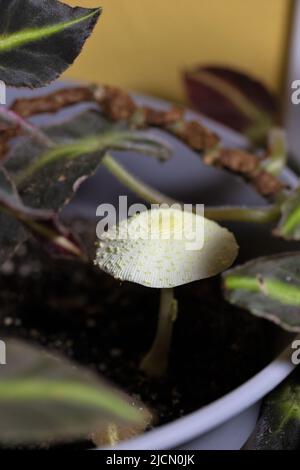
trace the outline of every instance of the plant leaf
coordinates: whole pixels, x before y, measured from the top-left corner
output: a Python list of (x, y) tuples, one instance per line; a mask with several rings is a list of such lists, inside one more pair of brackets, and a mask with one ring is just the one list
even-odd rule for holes
[(287, 240), (300, 240), (300, 188), (297, 188), (293, 191), (292, 191), (285, 201), (281, 205), (281, 217), (278, 225), (273, 232), (275, 235), (283, 238)]
[(149, 154), (161, 159), (169, 158), (170, 149), (161, 142), (146, 134), (129, 130), (125, 123), (116, 124), (102, 117), (100, 113), (94, 110), (89, 110), (79, 114), (66, 123), (45, 128), (44, 131), (56, 145), (49, 150), (31, 139), (18, 145), (12, 153), (6, 165), (8, 170), (17, 184), (20, 194), (26, 204), (36, 208), (43, 207), (57, 211), (72, 197), (85, 177), (91, 176), (98, 168), (107, 150), (111, 149), (140, 152), (144, 154)]
[(20, 244), (22, 244), (28, 237), (27, 233), (24, 227), (32, 233), (39, 241), (47, 252), (53, 256), (62, 256), (70, 258), (85, 258), (85, 254), (82, 249), (77, 239), (59, 222), (58, 218), (54, 212), (50, 211), (32, 209), (24, 206), (20, 199), (12, 182), (3, 168), (0, 168), (0, 223), (1, 227), (0, 238), (0, 265), (10, 258)]
[(6, 341), (6, 366), (1, 367), (0, 376), (0, 442), (12, 445), (65, 441), (87, 437), (92, 430), (107, 426), (108, 422), (121, 422), (136, 424), (142, 421), (143, 414), (136, 408), (132, 406), (128, 397), (120, 394), (93, 373), (82, 367), (77, 366), (63, 358), (53, 356), (43, 350), (21, 341), (11, 339)]
[(299, 369), (297, 369), (288, 380), (265, 398), (258, 423), (253, 433), (243, 448), (246, 450), (300, 450), (300, 382)]
[(0, 0), (0, 79), (12, 86), (41, 87), (54, 80), (71, 65), (80, 52), (86, 40), (91, 33), (101, 13), (101, 8), (90, 9), (77, 7), (73, 8), (56, 0)]
[(255, 315), (269, 320), (277, 324), (286, 330), (300, 332), (300, 276), (299, 272), (300, 258), (300, 252), (289, 253), (281, 254), (255, 259), (243, 265), (228, 271), (223, 276), (223, 281), (226, 298), (230, 303), (246, 309), (251, 313)]
[(234, 69), (216, 66), (212, 66), (202, 67), (200, 66), (184, 73), (184, 81), (189, 100), (193, 107), (203, 114), (208, 116), (240, 132), (246, 134), (255, 142), (266, 139), (268, 131), (274, 122), (278, 106), (277, 100), (264, 85), (252, 77)]

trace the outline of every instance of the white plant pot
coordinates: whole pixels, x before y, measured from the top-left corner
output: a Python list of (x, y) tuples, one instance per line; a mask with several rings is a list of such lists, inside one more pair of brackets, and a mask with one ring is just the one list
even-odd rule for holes
[[(278, 329), (282, 353), (278, 355), (278, 346), (274, 347), (274, 360), (260, 372), (241, 386), (211, 404), (173, 422), (148, 432), (142, 436), (120, 444), (117, 449), (149, 449), (153, 450), (178, 448), (183, 449), (240, 449), (254, 428), (257, 419), (262, 398), (287, 377), (294, 368), (291, 359), (293, 335), (288, 335)], [(182, 199), (188, 197), (191, 202), (225, 205), (244, 204), (257, 205), (265, 202), (243, 183), (222, 171), (204, 166), (199, 157), (173, 138), (168, 137), (175, 149), (174, 157), (168, 163), (162, 164), (138, 155), (122, 155), (121, 160), (124, 165), (140, 178), (164, 192)], [(110, 175), (105, 169), (101, 168), (97, 174), (87, 183), (83, 184), (68, 211), (81, 212), (95, 217), (96, 207), (102, 202), (118, 204), (118, 194), (128, 194), (127, 190)], [(292, 249), (290, 245), (271, 237), (269, 228), (250, 224), (243, 227), (235, 223), (233, 230), (240, 236), (248, 241), (249, 257), (264, 255), (267, 249), (269, 253)], [(202, 122), (220, 135), (227, 146), (242, 147), (246, 145), (245, 139), (238, 134), (208, 119), (201, 118)], [(137, 96), (137, 99), (142, 103), (160, 108), (170, 106), (166, 102), (148, 97)], [(10, 101), (17, 96), (46, 93), (44, 89), (37, 92), (25, 91), (17, 92), (9, 90), (8, 96)], [(296, 185), (297, 179), (290, 171), (286, 171), (285, 178), (290, 185)], [(55, 122), (56, 116), (38, 118), (39, 122)], [(49, 90), (67, 85), (61, 82), (51, 86)], [(65, 110), (59, 119), (70, 116), (70, 110)], [(189, 112), (189, 118), (200, 119), (198, 114)], [(253, 244), (253, 236), (260, 241)], [(129, 202), (136, 201), (133, 194)]]

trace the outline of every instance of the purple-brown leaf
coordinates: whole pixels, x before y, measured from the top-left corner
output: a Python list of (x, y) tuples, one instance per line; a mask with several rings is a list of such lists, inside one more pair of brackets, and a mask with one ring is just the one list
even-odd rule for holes
[(184, 73), (184, 81), (187, 94), (189, 101), (194, 108), (203, 114), (232, 128), (249, 136), (254, 140), (257, 139), (265, 138), (267, 131), (275, 121), (278, 108), (278, 102), (274, 95), (260, 82), (249, 75), (233, 69), (214, 66), (209, 66), (205, 67), (197, 67)]

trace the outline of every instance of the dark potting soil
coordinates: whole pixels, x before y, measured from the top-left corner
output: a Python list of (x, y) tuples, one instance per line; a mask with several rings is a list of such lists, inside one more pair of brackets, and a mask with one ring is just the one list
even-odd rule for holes
[[(121, 284), (97, 269), (73, 262), (51, 261), (47, 258), (44, 262), (22, 255), (5, 267), (5, 272), (0, 275), (0, 337), (11, 336), (20, 337), (45, 346), (51, 350), (61, 353), (78, 362), (89, 366), (129, 393), (140, 397), (155, 413), (157, 425), (169, 422), (198, 409), (227, 393), (251, 377), (265, 365), (269, 359), (264, 322), (224, 302), (221, 295), (219, 277), (180, 287), (175, 290), (179, 305), (179, 313), (175, 326), (168, 375), (161, 381), (150, 380), (140, 372), (138, 366), (142, 356), (149, 349), (155, 333), (159, 302), (159, 290), (147, 288), (129, 283)], [(78, 443), (78, 447), (92, 445), (88, 443)]]

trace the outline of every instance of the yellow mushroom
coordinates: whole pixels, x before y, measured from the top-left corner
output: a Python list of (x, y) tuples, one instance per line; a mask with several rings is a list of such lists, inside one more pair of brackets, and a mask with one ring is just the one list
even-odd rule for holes
[(198, 214), (173, 208), (159, 208), (143, 212), (121, 222), (102, 234), (97, 251), (95, 262), (100, 268), (117, 279), (134, 282), (148, 287), (161, 289), (161, 296), (158, 327), (156, 336), (152, 347), (141, 363), (141, 367), (148, 375), (159, 377), (163, 375), (167, 369), (169, 352), (172, 334), (172, 327), (177, 315), (177, 302), (174, 297), (173, 288), (185, 284), (213, 276), (227, 269), (234, 261), (238, 252), (238, 246), (232, 233), (215, 222), (207, 219)]

